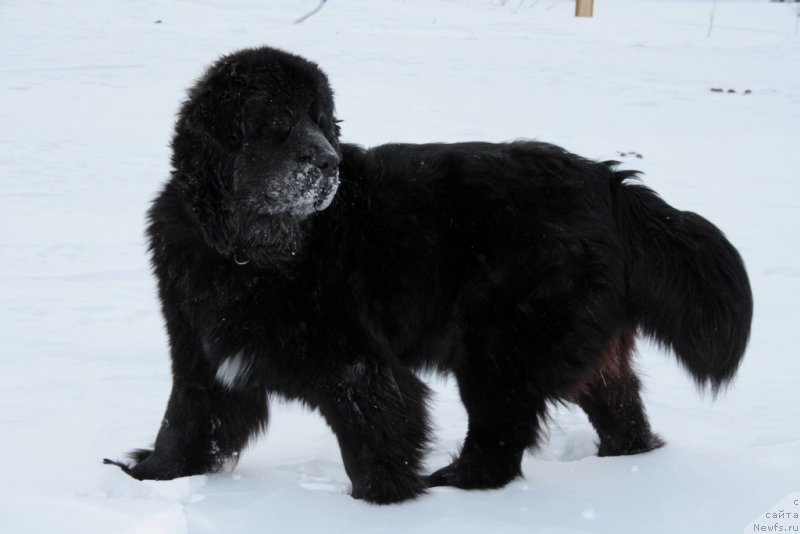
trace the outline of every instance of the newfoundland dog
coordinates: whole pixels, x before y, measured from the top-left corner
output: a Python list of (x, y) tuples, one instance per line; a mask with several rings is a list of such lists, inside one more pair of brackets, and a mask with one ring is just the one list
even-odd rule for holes
[[(615, 170), (615, 162), (593, 162), (551, 145), (537, 142), (386, 145), (370, 149), (340, 143), (332, 93), (325, 75), (313, 62), (276, 49), (258, 47), (223, 57), (194, 85), (180, 111), (173, 140), (172, 175), (149, 212), (149, 242), (171, 349), (173, 387), (153, 449), (132, 451), (130, 464), (107, 460), (137, 479), (166, 479), (215, 471), (232, 461), (267, 424), (269, 395), (298, 400), (319, 411), (335, 433), (354, 497), (380, 504), (412, 499), (430, 487), (499, 488), (518, 476), (524, 451), (540, 444), (549, 405), (569, 400), (581, 406), (598, 432), (600, 456), (637, 454), (664, 444), (651, 430), (639, 395), (640, 383), (630, 363), (637, 331), (671, 349), (698, 384), (716, 391), (734, 376), (748, 341), (752, 311), (752, 293), (740, 255), (717, 228), (698, 214), (676, 210), (637, 180), (635, 172)], [(425, 477), (420, 470), (431, 432), (426, 407), (430, 392), (414, 373), (421, 369), (453, 374), (468, 415), (468, 433), (453, 463)]]

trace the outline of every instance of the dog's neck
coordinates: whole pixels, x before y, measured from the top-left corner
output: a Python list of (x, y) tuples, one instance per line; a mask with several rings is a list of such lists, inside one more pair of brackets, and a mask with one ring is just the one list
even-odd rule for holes
[(304, 246), (311, 221), (287, 214), (267, 215), (260, 215), (241, 210), (230, 204), (229, 196), (218, 191), (214, 194), (203, 194), (192, 187), (193, 183), (187, 180), (182, 183), (179, 195), (187, 208), (184, 223), (199, 231), (198, 235), (210, 249), (210, 253), (224, 258), (237, 267), (267, 271), (286, 271), (288, 267), (300, 259), (304, 250)]
[(281, 270), (300, 259), (304, 249), (307, 222), (288, 215), (272, 215), (267, 217), (260, 217), (254, 220), (249, 217), (235, 217), (231, 222), (234, 228), (230, 251), (231, 261), (242, 267), (248, 267), (264, 270)]

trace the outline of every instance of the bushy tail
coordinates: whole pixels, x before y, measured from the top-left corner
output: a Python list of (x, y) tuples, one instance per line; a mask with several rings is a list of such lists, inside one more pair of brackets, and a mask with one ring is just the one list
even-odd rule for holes
[(642, 332), (672, 350), (701, 387), (709, 385), (715, 393), (733, 377), (740, 363), (749, 338), (753, 305), (750, 285), (741, 256), (718, 228), (697, 214), (674, 209), (647, 187), (629, 180), (634, 173), (617, 172), (618, 182), (614, 185), (617, 224), (625, 238), (628, 249), (626, 255), (629, 280), (629, 304)]

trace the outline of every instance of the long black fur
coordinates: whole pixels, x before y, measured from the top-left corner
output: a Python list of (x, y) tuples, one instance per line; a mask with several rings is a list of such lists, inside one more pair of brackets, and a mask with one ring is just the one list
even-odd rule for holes
[[(519, 475), (523, 450), (538, 445), (548, 404), (565, 400), (580, 403), (598, 432), (600, 455), (635, 454), (663, 444), (650, 429), (630, 362), (636, 331), (652, 337), (673, 351), (697, 382), (716, 390), (732, 379), (747, 345), (752, 313), (751, 292), (741, 257), (718, 229), (697, 214), (675, 210), (613, 162), (593, 162), (551, 145), (536, 142), (387, 145), (369, 149), (339, 143), (331, 90), (323, 73), (313, 63), (276, 49), (249, 49), (220, 59), (191, 90), (178, 118), (173, 145), (173, 175), (152, 206), (148, 233), (171, 350), (173, 388), (153, 450), (134, 451), (131, 465), (114, 462), (138, 479), (163, 479), (213, 471), (236, 459), (247, 442), (267, 426), (267, 394), (299, 400), (321, 412), (337, 437), (354, 497), (381, 504), (413, 498), (435, 484), (477, 489), (500, 487)], [(430, 432), (426, 406), (429, 390), (413, 373), (423, 368), (454, 374), (470, 421), (464, 445), (452, 464), (424, 478), (420, 471)]]

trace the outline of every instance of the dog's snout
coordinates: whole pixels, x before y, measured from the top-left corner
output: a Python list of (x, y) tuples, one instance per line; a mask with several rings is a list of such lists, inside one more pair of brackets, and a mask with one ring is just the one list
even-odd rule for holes
[(313, 144), (308, 146), (301, 155), (301, 159), (306, 162), (323, 171), (328, 171), (337, 167), (340, 162), (340, 157), (326, 140), (324, 144)]
[(305, 162), (309, 163), (322, 171), (331, 171), (339, 165), (340, 161), (340, 157), (330, 142), (316, 125), (308, 123), (298, 128), (299, 140), (304, 148), (300, 154), (301, 159)]
[(324, 148), (316, 152), (316, 154), (311, 159), (312, 163), (323, 171), (327, 171), (337, 167), (340, 161), (340, 157), (331, 149)]

